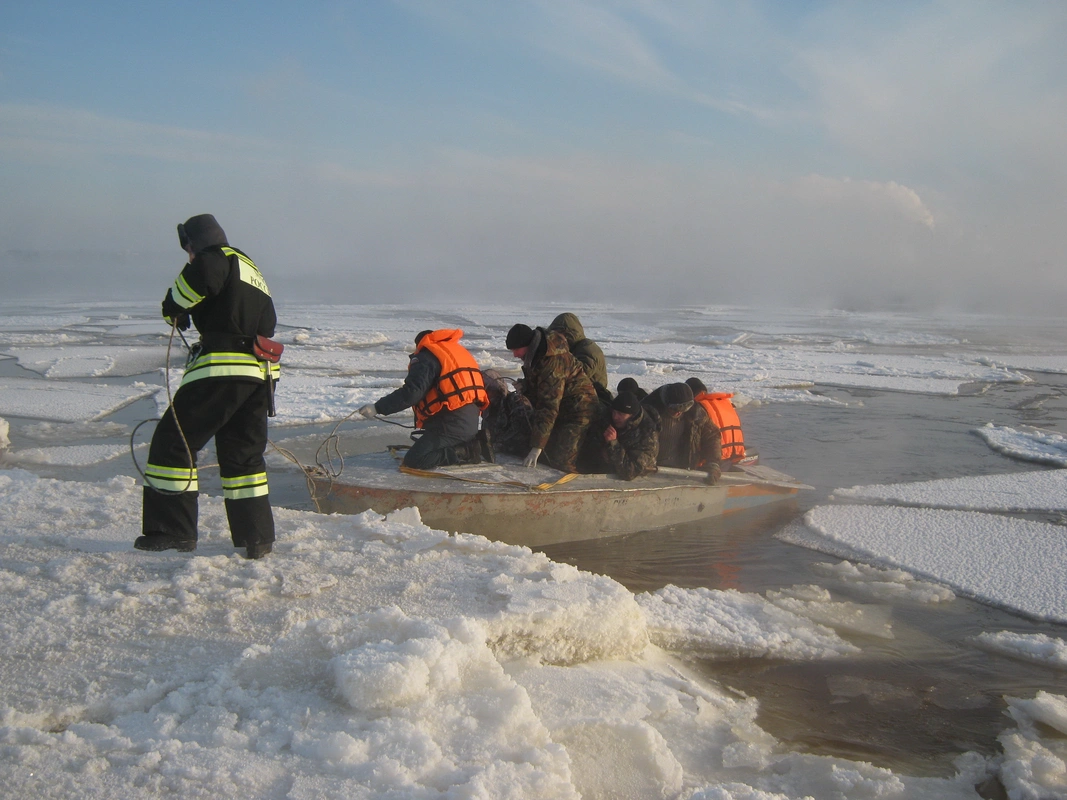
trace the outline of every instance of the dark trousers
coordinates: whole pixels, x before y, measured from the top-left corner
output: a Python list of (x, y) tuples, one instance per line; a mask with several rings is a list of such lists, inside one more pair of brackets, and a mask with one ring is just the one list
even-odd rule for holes
[(471, 441), (478, 434), (479, 408), (471, 403), (456, 410), (443, 410), (429, 418), (425, 423), (422, 433), (413, 437), (414, 443), (405, 456), (403, 462), (404, 466), (416, 469), (432, 469), (439, 466), (449, 466), (461, 463), (454, 447)]
[(424, 430), (422, 434), (414, 438), (413, 444), (407, 452), (403, 460), (404, 466), (415, 469), (432, 469), (439, 466), (449, 466), (458, 464), (460, 460), (455, 452), (455, 445), (460, 444), (464, 441), (435, 431)]
[[(268, 437), (267, 422), (270, 400), (270, 388), (267, 382), (220, 378), (209, 378), (187, 384), (178, 390), (153, 435), (145, 472), (151, 484), (144, 487), (142, 529), (144, 536), (164, 535), (193, 540), (197, 539), (198, 490), (186, 490), (196, 479), (196, 453), (214, 436), (221, 473), (227, 518), (234, 546), (242, 547), (249, 543), (273, 542), (275, 538), (274, 522), (267, 490), (264, 454)], [(153, 475), (181, 474), (182, 469), (188, 477), (167, 482), (154, 480)], [(169, 486), (170, 491), (159, 491), (154, 486)], [(194, 459), (191, 464), (185, 442)]]

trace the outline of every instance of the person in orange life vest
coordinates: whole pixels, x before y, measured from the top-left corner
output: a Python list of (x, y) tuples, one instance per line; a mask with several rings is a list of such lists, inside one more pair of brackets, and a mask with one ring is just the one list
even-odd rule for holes
[(744, 458), (746, 454), (741, 424), (736, 409), (730, 399), (734, 395), (727, 393), (709, 393), (705, 384), (696, 377), (692, 377), (686, 380), (694, 395), (694, 401), (704, 406), (713, 423), (720, 429), (722, 442), (722, 464), (733, 464)]
[(402, 461), (405, 466), (417, 469), (493, 460), (492, 450), (487, 439), (479, 435), (479, 416), (489, 403), (480, 369), (475, 359), (460, 343), (463, 331), (451, 330), (422, 331), (415, 336), (416, 351), (410, 356), (407, 376), (402, 386), (374, 403), (361, 407), (358, 413), (365, 418), (390, 415), (410, 407), (414, 411), (417, 431), (411, 435), (414, 442)]

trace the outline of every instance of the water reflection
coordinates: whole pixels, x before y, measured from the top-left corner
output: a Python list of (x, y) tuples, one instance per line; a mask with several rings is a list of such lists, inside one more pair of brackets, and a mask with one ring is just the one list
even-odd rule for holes
[[(1062, 692), (1067, 672), (988, 653), (974, 646), (973, 638), (983, 631), (1008, 630), (1067, 638), (1067, 627), (1038, 622), (961, 598), (929, 605), (902, 598), (880, 603), (893, 628), (891, 640), (840, 629), (838, 634), (861, 649), (857, 656), (807, 662), (790, 662), (761, 658), (692, 659), (705, 678), (760, 700), (759, 724), (785, 744), (805, 752), (860, 760), (915, 775), (948, 776), (955, 775), (954, 758), (970, 749), (990, 756), (999, 751), (997, 735), (1013, 725), (1005, 713), (1004, 695), (1029, 697), (1039, 690)], [(819, 566), (838, 560), (776, 539), (774, 534), (799, 517), (796, 506), (754, 510), (702, 524), (540, 548), (551, 558), (615, 578), (635, 592), (653, 591), (667, 584), (758, 593), (811, 583), (829, 590), (834, 600), (871, 604), (870, 594)]]

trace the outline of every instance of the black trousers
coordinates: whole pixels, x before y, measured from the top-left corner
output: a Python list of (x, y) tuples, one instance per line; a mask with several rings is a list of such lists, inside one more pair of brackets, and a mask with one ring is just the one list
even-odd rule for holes
[[(267, 382), (225, 378), (207, 378), (180, 387), (153, 434), (145, 472), (147, 479), (143, 492), (142, 533), (147, 536), (165, 535), (183, 539), (197, 539), (198, 489), (195, 459), (198, 451), (214, 436), (222, 480), (225, 508), (234, 546), (242, 547), (249, 543), (273, 542), (275, 538), (274, 522), (268, 494), (264, 455), (268, 437), (267, 418), (270, 405), (270, 387)], [(193, 455), (191, 464), (185, 442)]]
[(471, 403), (454, 411), (448, 410), (440, 411), (427, 420), (421, 434), (413, 437), (414, 443), (404, 457), (403, 464), (408, 467), (416, 469), (432, 469), (439, 466), (448, 466), (458, 464), (460, 459), (455, 450), (455, 446), (471, 441), (478, 434), (479, 408)]

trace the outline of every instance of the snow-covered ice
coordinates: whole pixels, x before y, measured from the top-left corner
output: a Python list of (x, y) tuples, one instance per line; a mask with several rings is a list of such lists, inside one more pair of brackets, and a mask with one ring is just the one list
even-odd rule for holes
[(32, 379), (16, 377), (0, 377), (0, 413), (9, 417), (24, 417), (32, 419), (65, 422), (89, 421), (99, 419), (139, 399), (151, 396), (160, 390), (158, 386), (137, 385), (127, 386), (56, 381), (45, 383)]
[[(1010, 700), (997, 758), (961, 753), (955, 778), (918, 778), (857, 761), (793, 752), (757, 724), (758, 700), (709, 683), (685, 666), (689, 658), (844, 659), (896, 634), (885, 603), (950, 604), (957, 593), (1043, 619), (1067, 621), (1067, 540), (1063, 527), (989, 512), (1064, 512), (1064, 472), (1051, 470), (915, 483), (841, 488), (790, 530), (796, 541), (848, 560), (815, 565), (815, 573), (850, 589), (847, 602), (820, 586), (803, 584), (764, 594), (672, 586), (636, 595), (617, 582), (519, 548), (429, 529), (413, 508), (382, 516), (332, 517), (279, 508), (276, 555), (253, 563), (233, 554), (221, 499), (201, 497), (201, 545), (194, 555), (136, 553), (141, 489), (125, 474), (100, 482), (48, 479), (17, 467), (107, 467), (129, 450), (112, 442), (130, 430), (114, 413), (147, 397), (164, 411), (167, 329), (156, 320), (103, 306), (82, 311), (16, 309), (0, 318), (0, 448), (5, 448), (0, 483), (0, 779), (10, 796), (110, 798), (120, 796), (647, 798), (969, 798), (988, 775), (997, 774), (1012, 798), (1065, 797), (1066, 697), (1049, 692)], [(996, 323), (985, 317), (954, 323), (842, 312), (758, 314), (730, 307), (681, 310), (665, 327), (629, 310), (594, 307), (306, 307), (285, 308), (278, 336), (287, 346), (275, 420), (296, 442), (302, 426), (332, 424), (401, 384), (412, 336), (428, 320), (459, 328), (482, 365), (518, 374), (502, 340), (514, 321), (545, 325), (561, 311), (576, 311), (607, 352), (613, 380), (633, 374), (646, 389), (698, 374), (714, 390), (734, 392), (736, 404), (853, 403), (814, 389), (826, 386), (959, 396), (965, 384), (1027, 386), (1026, 371), (1067, 372), (1067, 356), (1040, 352), (988, 352), (974, 339)], [(1067, 446), (1056, 432), (992, 424), (976, 431), (997, 452), (1033, 462), (1067, 466)], [(997, 630), (975, 637), (977, 647), (1063, 670), (1064, 640)], [(175, 343), (169, 363), (178, 368), (185, 355)]]
[[(972, 797), (978, 766), (966, 766), (955, 779), (913, 778), (846, 760), (790, 753), (755, 723), (757, 704), (703, 684), (653, 643), (659, 630), (688, 626), (689, 611), (636, 597), (610, 578), (582, 572), (529, 551), (467, 535), (450, 536), (423, 526), (414, 510), (348, 518), (278, 509), (279, 543), (276, 557), (251, 563), (232, 553), (220, 499), (202, 499), (202, 545), (193, 556), (137, 553), (128, 544), (137, 533), (140, 488), (124, 476), (101, 484), (51, 480), (19, 470), (0, 472), (0, 666), (0, 770), (13, 797), (218, 796), (296, 797), (676, 797), (730, 784), (739, 791), (847, 797)], [(791, 654), (809, 658), (812, 641), (834, 642), (834, 635), (753, 598), (759, 610), (732, 634), (745, 650)], [(728, 598), (697, 597), (708, 612), (737, 617), (745, 606), (734, 592)]]
[(975, 512), (888, 506), (844, 505), (819, 507), (806, 513), (804, 523), (825, 542), (824, 547), (840, 555), (849, 554), (877, 560), (944, 583), (963, 595), (1009, 608), (1039, 619), (1067, 622), (1067, 533), (1062, 526)]

